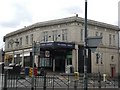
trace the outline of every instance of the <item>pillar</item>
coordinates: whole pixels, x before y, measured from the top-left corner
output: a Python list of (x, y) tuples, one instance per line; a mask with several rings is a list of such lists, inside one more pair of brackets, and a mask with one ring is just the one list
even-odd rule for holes
[(75, 45), (75, 49), (72, 50), (72, 64), (74, 68), (74, 71), (78, 71), (78, 45)]
[(22, 59), (21, 66), (24, 67), (24, 50), (22, 50)]

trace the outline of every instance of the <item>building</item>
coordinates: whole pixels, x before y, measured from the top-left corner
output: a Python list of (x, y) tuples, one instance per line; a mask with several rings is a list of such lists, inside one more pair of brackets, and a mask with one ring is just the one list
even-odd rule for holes
[[(43, 67), (52, 71), (57, 71), (64, 72), (66, 71), (66, 67), (67, 65), (71, 65), (74, 67), (74, 71), (78, 71), (81, 73), (85, 72), (84, 71), (84, 56), (83, 52), (84, 48), (84, 19), (76, 15), (76, 16), (53, 20), (43, 22), (39, 22), (29, 26), (26, 26), (23, 28), (7, 34), (4, 36), (5, 48), (5, 53), (14, 56), (13, 60), (9, 61), (10, 62), (18, 63), (22, 63), (22, 66), (26, 67), (27, 66), (31, 66), (32, 64), (32, 53), (33, 41), (37, 42), (37, 46), (40, 47), (40, 52), (35, 55), (35, 62), (37, 67)], [(102, 73), (106, 73), (112, 76), (118, 73), (118, 67), (119, 59), (118, 48), (119, 44), (118, 39), (119, 41), (119, 36), (118, 31), (119, 33), (119, 27), (117, 26), (91, 20), (88, 20), (88, 37), (93, 36), (103, 36), (102, 41), (94, 53), (91, 52), (91, 50), (88, 50), (88, 73), (98, 73), (98, 72)], [(99, 57), (97, 60), (97, 55), (99, 55)]]
[(3, 56), (2, 58), (4, 51), (3, 53), (3, 48), (1, 48), (0, 51), (0, 62), (3, 62)]

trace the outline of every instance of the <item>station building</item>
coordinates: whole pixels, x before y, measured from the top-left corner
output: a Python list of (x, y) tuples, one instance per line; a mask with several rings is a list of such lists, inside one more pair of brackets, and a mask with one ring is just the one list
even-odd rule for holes
[[(60, 72), (66, 72), (66, 68), (68, 65), (72, 65), (75, 71), (82, 73), (84, 72), (84, 18), (78, 17), (78, 15), (75, 16), (53, 20), (41, 22), (36, 23), (29, 26), (25, 26), (25, 27), (10, 33), (6, 34), (3, 39), (5, 43), (5, 53), (11, 55), (13, 55), (14, 58), (11, 60), (5, 60), (6, 63), (16, 63), (20, 64), (21, 63), (23, 67), (30, 67), (32, 64), (33, 59), (32, 54), (32, 49), (34, 40), (39, 48), (40, 47), (38, 51), (39, 51), (35, 56), (35, 63), (38, 68), (44, 67), (45, 68), (51, 71)], [(103, 36), (102, 41), (96, 50), (92, 53), (90, 49), (88, 49), (87, 61), (88, 59), (87, 67), (88, 73), (97, 73), (99, 72), (108, 74), (112, 76), (117, 74), (119, 69), (118, 70), (119, 60), (119, 32), (119, 27), (117, 26), (105, 23), (92, 20), (88, 20), (88, 27), (87, 31), (88, 33), (88, 37), (95, 36)], [(97, 59), (97, 54), (99, 54), (99, 59)]]

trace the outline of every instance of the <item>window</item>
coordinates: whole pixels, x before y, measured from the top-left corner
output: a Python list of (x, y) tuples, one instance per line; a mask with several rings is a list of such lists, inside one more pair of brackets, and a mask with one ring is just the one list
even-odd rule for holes
[(62, 39), (63, 41), (67, 41), (67, 29), (63, 29), (62, 32)]
[(101, 64), (103, 64), (103, 53), (101, 53)]
[(28, 34), (26, 37), (26, 44), (28, 44)]
[(9, 42), (7, 45), (8, 49), (9, 47)]
[(20, 45), (22, 45), (22, 37), (20, 37)]
[(111, 45), (111, 34), (109, 34), (109, 45)]
[(83, 29), (81, 29), (80, 36), (81, 34), (80, 38), (81, 36), (81, 41), (83, 41)]
[(16, 46), (17, 48), (18, 46), (18, 39), (16, 39), (16, 43), (17, 41)]
[(98, 36), (98, 32), (97, 33), (96, 31), (95, 36)]
[(114, 61), (114, 56), (111, 56), (111, 61)]
[(113, 44), (115, 47), (115, 35), (113, 35)]
[(48, 41), (48, 32), (46, 31), (44, 32), (43, 33), (43, 38), (44, 42)]
[[(100, 36), (103, 37), (103, 33), (101, 31)], [(103, 38), (101, 41), (101, 44), (103, 44), (103, 40), (102, 42)]]
[(57, 30), (51, 32), (54, 34), (52, 35), (53, 41), (57, 41), (57, 37), (58, 39), (57, 34)]
[(52, 60), (49, 58), (41, 58), (39, 64), (40, 67), (51, 67), (52, 65)]
[(33, 34), (31, 34), (30, 37), (30, 42), (32, 45), (33, 41)]

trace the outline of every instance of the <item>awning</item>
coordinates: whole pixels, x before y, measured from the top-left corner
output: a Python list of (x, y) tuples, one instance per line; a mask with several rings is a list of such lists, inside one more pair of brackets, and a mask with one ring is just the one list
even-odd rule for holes
[(75, 47), (75, 43), (65, 42), (59, 42), (53, 41), (55, 42), (50, 42), (40, 43), (40, 48), (43, 49), (74, 49)]

